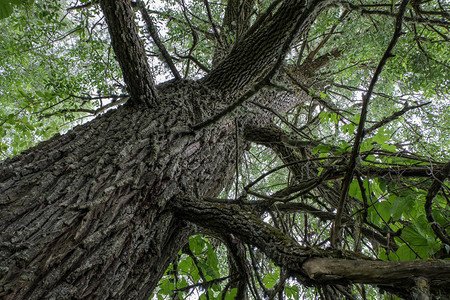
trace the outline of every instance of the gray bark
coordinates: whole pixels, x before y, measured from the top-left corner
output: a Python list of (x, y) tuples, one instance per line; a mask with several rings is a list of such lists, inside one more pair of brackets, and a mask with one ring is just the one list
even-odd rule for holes
[(148, 297), (169, 263), (190, 234), (189, 226), (173, 217), (165, 208), (166, 203), (176, 195), (189, 195), (197, 197), (215, 196), (234, 172), (234, 131), (229, 121), (194, 133), (186, 132), (186, 125), (214, 111), (218, 100), (206, 89), (193, 82), (179, 82), (161, 87), (159, 93), (164, 96), (164, 104), (152, 111), (127, 105), (100, 117), (61, 136), (57, 136), (18, 156), (2, 162), (0, 169), (0, 216), (1, 220), (0, 253), (0, 296), (6, 299), (75, 298), (107, 298), (126, 299)]

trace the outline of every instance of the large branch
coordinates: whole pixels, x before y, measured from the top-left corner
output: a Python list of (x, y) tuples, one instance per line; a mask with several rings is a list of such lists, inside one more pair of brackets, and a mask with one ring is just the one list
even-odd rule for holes
[(203, 82), (211, 87), (227, 91), (231, 94), (237, 94), (253, 82), (254, 83), (261, 79), (271, 69), (275, 67), (286, 54), (291, 43), (303, 32), (308, 29), (317, 16), (326, 6), (335, 1), (331, 0), (321, 0), (309, 1), (305, 7), (305, 1), (295, 0), (290, 0), (284, 2), (275, 14), (269, 18), (258, 28), (250, 28), (250, 34), (236, 44), (228, 55), (204, 78)]
[(353, 260), (334, 258), (313, 258), (303, 263), (303, 270), (310, 276), (320, 281), (333, 282), (338, 282), (343, 279), (356, 283), (377, 284), (396, 288), (397, 287), (408, 289), (415, 287), (415, 279), (419, 277), (423, 277), (427, 278), (432, 289), (439, 290), (449, 290), (450, 284), (450, 261), (438, 260), (440, 261), (381, 261), (359, 260)]
[(149, 106), (155, 106), (157, 96), (152, 73), (149, 64), (148, 64), (144, 46), (139, 36), (134, 20), (134, 16), (130, 1), (126, 0), (101, 0), (100, 4), (105, 17), (110, 35), (113, 48), (122, 71), (124, 80), (132, 99), (130, 100), (139, 103), (145, 103)]
[(158, 48), (162, 59), (167, 65), (176, 79), (181, 79), (181, 76), (173, 62), (171, 57), (169, 53), (161, 40), (159, 36), (158, 30), (146, 8), (144, 4), (141, 0), (137, 0), (137, 6), (142, 15), (148, 31), (154, 42)]
[[(285, 131), (274, 125), (262, 127), (252, 126), (246, 126), (244, 129), (244, 137), (247, 141), (252, 142), (271, 148), (283, 161), (295, 176), (301, 177), (303, 170), (301, 166), (307, 163), (308, 161), (313, 162), (313, 158), (304, 158), (299, 155), (304, 147), (311, 149), (320, 144), (316, 141), (299, 140)], [(379, 167), (371, 165), (362, 165), (355, 168), (361, 175), (372, 178), (380, 177), (393, 178), (403, 177), (404, 178), (431, 178), (433, 174), (429, 171), (438, 172), (444, 168), (444, 163), (433, 162), (434, 167), (431, 170), (430, 166), (423, 166), (393, 165), (387, 165), (383, 167)], [(333, 169), (328, 170), (328, 175), (325, 181), (337, 179), (341, 179), (347, 173), (345, 168), (337, 168), (338, 166), (334, 164)], [(340, 159), (343, 157), (328, 157), (327, 160), (331, 161)], [(392, 155), (398, 156), (398, 153), (392, 153)], [(450, 174), (445, 177), (450, 179)], [(414, 162), (414, 158), (409, 158)]]
[(411, 261), (405, 262), (375, 261), (356, 253), (334, 250), (325, 250), (300, 246), (293, 238), (264, 222), (259, 218), (251, 213), (244, 210), (238, 205), (232, 205), (183, 198), (171, 201), (171, 208), (178, 217), (209, 229), (220, 236), (232, 233), (242, 241), (257, 247), (262, 251), (276, 264), (286, 269), (301, 282), (305, 284), (354, 283), (378, 284), (391, 287), (397, 291), (405, 293), (414, 286), (414, 277), (424, 277), (429, 281), (431, 289), (435, 292), (450, 287), (450, 261)]

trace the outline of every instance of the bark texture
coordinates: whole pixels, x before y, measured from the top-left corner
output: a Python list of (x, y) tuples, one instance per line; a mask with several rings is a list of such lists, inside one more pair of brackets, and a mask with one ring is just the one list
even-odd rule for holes
[(137, 33), (137, 29), (134, 20), (134, 15), (129, 1), (123, 0), (118, 1), (100, 1), (101, 8), (108, 23), (108, 28), (110, 35), (112, 44), (123, 74), (124, 80), (127, 84), (127, 88), (132, 98), (132, 101), (146, 103), (148, 107), (157, 105), (157, 95), (152, 73), (149, 65), (147, 62), (147, 58), (144, 46)]
[(191, 231), (185, 223), (174, 219), (172, 213), (165, 210), (166, 202), (176, 195), (203, 197), (216, 195), (233, 173), (234, 163), (235, 132), (231, 122), (226, 121), (215, 126), (193, 133), (187, 130), (187, 126), (212, 113), (220, 104), (214, 93), (193, 82), (177, 82), (162, 86), (159, 91), (165, 101), (155, 111), (127, 105), (76, 128), (65, 135), (55, 137), (12, 159), (2, 162), (0, 173), (0, 217), (2, 221), (0, 243), (1, 285), (0, 296), (6, 299), (72, 298), (137, 299), (148, 297), (173, 256), (186, 241)]
[[(289, 48), (288, 46), (303, 32), (307, 30), (318, 15), (326, 6), (334, 1), (323, 1), (325, 0), (307, 1), (292, 0), (285, 1), (279, 9), (272, 17), (265, 20), (264, 26), (259, 26), (256, 28), (250, 28), (240, 43), (235, 44), (230, 53), (202, 80), (206, 85), (225, 91), (231, 95), (236, 95), (253, 83), (262, 78), (265, 74), (277, 61), (280, 57), (284, 58)], [(234, 76), (230, 78), (230, 74), (240, 74), (240, 76)]]

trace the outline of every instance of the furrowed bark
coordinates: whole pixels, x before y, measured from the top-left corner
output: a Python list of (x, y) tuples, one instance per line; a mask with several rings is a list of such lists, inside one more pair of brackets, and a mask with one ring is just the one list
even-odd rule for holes
[[(190, 227), (175, 217), (165, 206), (175, 196), (207, 197), (217, 195), (233, 175), (235, 163), (235, 131), (230, 120), (224, 119), (194, 133), (188, 128), (220, 111), (230, 99), (194, 82), (178, 81), (159, 87), (158, 105), (151, 110), (143, 109), (142, 102), (155, 102), (156, 94), (142, 45), (137, 35), (132, 12), (128, 1), (102, 1), (101, 5), (108, 23), (113, 45), (134, 105), (125, 105), (73, 130), (62, 136), (58, 136), (0, 164), (0, 216), (2, 220), (0, 242), (0, 297), (7, 299), (73, 298), (120, 299), (144, 299), (150, 295), (168, 264), (190, 235)], [(262, 73), (271, 61), (265, 60), (256, 66), (246, 65), (254, 71), (246, 72), (248, 82), (255, 73)], [(246, 117), (253, 122), (266, 124), (272, 118), (257, 112)], [(288, 108), (296, 104), (271, 102), (274, 107)], [(243, 74), (236, 73), (227, 75), (236, 82)], [(243, 144), (236, 155), (240, 157), (247, 145)], [(242, 129), (237, 137), (242, 140)], [(214, 79), (208, 81), (214, 86)], [(248, 122), (242, 119), (241, 124)]]
[(132, 97), (131, 102), (145, 103), (150, 107), (154, 107), (157, 103), (157, 95), (152, 73), (148, 63), (144, 46), (141, 39), (139, 38), (130, 1), (124, 0), (113, 1), (103, 0), (100, 4), (107, 22), (113, 48), (122, 71), (124, 80), (127, 86), (128, 91)]
[(310, 277), (317, 280), (331, 283), (338, 282), (343, 279), (349, 282), (375, 284), (394, 288), (409, 289), (413, 288), (416, 284), (415, 279), (419, 277), (427, 278), (432, 289), (444, 291), (450, 291), (449, 285), (450, 281), (450, 261), (403, 261), (399, 262), (385, 261), (353, 260), (334, 258), (312, 258), (303, 264), (303, 268)]
[[(261, 26), (255, 29), (241, 41), (235, 45), (226, 58), (221, 61), (202, 81), (208, 86), (225, 91), (230, 95), (235, 95), (264, 76), (265, 71), (269, 70), (279, 58), (287, 55), (283, 51), (283, 47), (286, 42), (291, 43), (307, 29), (308, 29), (320, 12), (333, 1), (329, 0), (328, 1), (322, 0), (308, 1), (305, 7), (305, 1), (295, 0), (285, 1), (278, 11)], [(234, 76), (231, 74), (238, 74), (241, 76)]]
[(215, 196), (233, 174), (235, 151), (235, 131), (231, 122), (225, 122), (193, 134), (186, 131), (186, 126), (201, 117), (198, 113), (211, 114), (219, 101), (208, 90), (193, 82), (179, 82), (162, 86), (159, 91), (165, 104), (152, 111), (132, 106), (123, 106), (71, 131), (65, 135), (56, 137), (2, 163), (0, 167), (0, 233), (0, 296), (4, 299), (38, 299), (48, 297), (66, 298), (141, 299), (148, 297), (169, 263), (191, 233), (189, 227), (164, 209), (167, 202), (176, 195)]

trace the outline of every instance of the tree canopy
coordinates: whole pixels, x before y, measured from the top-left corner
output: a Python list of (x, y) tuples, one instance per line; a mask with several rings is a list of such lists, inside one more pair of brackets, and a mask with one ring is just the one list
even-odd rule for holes
[[(389, 1), (351, 0), (347, 1), (209, 0), (111, 1), (128, 5), (140, 39), (124, 34), (127, 22), (110, 18), (118, 11), (105, 1), (3, 0), (0, 4), (0, 158), (6, 160), (57, 134), (62, 134), (140, 97), (150, 109), (158, 105), (159, 90), (152, 84), (188, 80), (222, 91), (231, 101), (214, 116), (189, 125), (188, 130), (200, 130), (215, 123), (236, 129), (234, 153), (222, 153), (234, 161), (231, 174), (223, 174), (224, 187), (221, 194), (194, 199), (190, 196), (168, 204), (168, 208), (183, 221), (195, 224), (188, 243), (182, 245), (151, 295), (155, 299), (232, 299), (236, 298), (267, 299), (394, 299), (398, 297), (425, 299), (429, 291), (436, 299), (445, 299), (449, 292), (450, 224), (450, 54), (449, 50), (450, 2), (437, 0)], [(252, 124), (244, 120), (256, 112), (266, 115), (271, 124)], [(238, 74), (232, 81), (224, 73)], [(8, 201), (1, 199), (0, 206), (6, 207)]]

